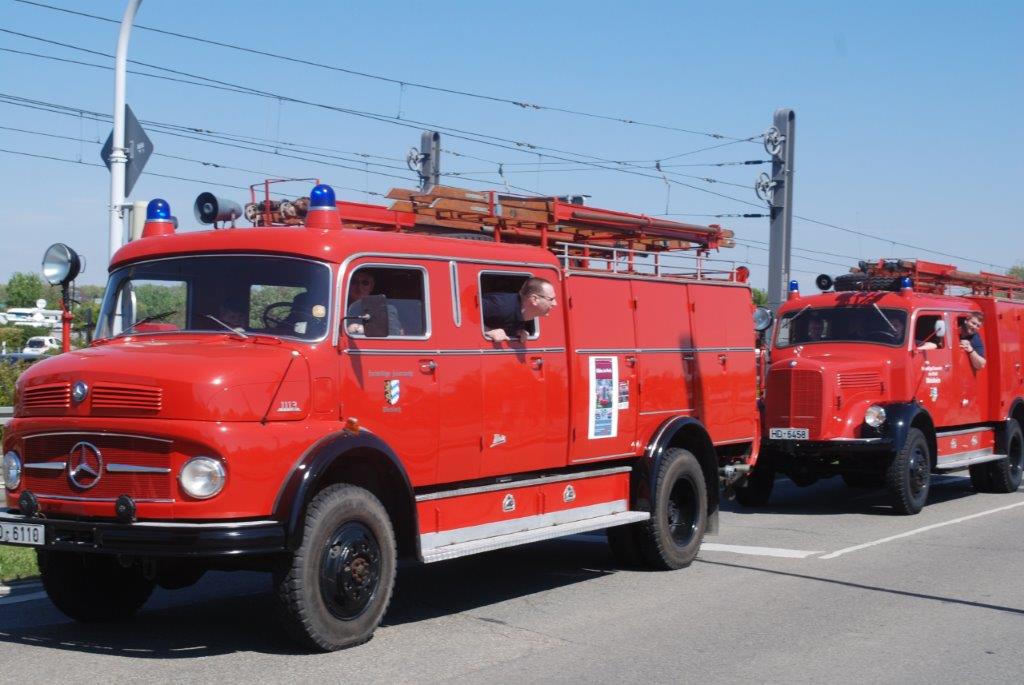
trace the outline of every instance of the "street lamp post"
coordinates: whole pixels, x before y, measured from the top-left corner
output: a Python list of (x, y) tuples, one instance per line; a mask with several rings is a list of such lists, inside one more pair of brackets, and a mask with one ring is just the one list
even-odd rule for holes
[(122, 246), (124, 235), (125, 175), (128, 158), (125, 146), (125, 101), (127, 52), (131, 29), (135, 15), (142, 0), (129, 0), (121, 24), (116, 54), (115, 69), (112, 146), (109, 158), (111, 176), (109, 238), (109, 252), (110, 258)]

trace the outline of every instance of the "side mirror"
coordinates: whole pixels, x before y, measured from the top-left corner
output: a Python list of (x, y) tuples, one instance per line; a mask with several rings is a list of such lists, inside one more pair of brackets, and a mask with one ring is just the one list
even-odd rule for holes
[(754, 312), (753, 318), (754, 320), (754, 327), (756, 331), (761, 332), (765, 331), (772, 325), (774, 318), (772, 311), (764, 307), (757, 307)]
[(944, 320), (940, 318), (935, 323), (934, 330), (936, 338), (940, 340), (945, 338), (946, 332), (946, 324)]
[(387, 337), (389, 333), (389, 319), (385, 295), (368, 295), (361, 298), (365, 320), (363, 324), (365, 336), (371, 338)]

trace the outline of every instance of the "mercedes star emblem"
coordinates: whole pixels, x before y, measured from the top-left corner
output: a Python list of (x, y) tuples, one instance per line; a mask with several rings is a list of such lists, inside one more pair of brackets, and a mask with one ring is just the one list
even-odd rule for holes
[(75, 444), (68, 453), (68, 479), (75, 486), (83, 490), (89, 489), (95, 486), (101, 478), (103, 466), (103, 460), (99, 448), (88, 442), (82, 441)]
[(81, 403), (86, 398), (89, 389), (87, 384), (82, 381), (77, 381), (72, 388), (72, 398), (75, 403)]

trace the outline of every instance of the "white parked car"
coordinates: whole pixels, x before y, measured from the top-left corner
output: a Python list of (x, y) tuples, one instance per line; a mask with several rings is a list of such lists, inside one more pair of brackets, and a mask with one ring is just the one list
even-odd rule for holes
[(52, 336), (33, 336), (28, 339), (25, 346), (22, 351), (25, 354), (30, 354), (40, 356), (53, 349), (59, 349), (61, 345), (60, 341), (56, 338)]

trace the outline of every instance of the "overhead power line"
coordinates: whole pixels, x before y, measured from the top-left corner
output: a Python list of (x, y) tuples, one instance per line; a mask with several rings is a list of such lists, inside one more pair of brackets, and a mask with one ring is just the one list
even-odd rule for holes
[[(641, 121), (636, 119), (583, 111), (570, 108), (533, 103), (517, 99), (500, 97), (463, 90), (438, 86), (395, 77), (371, 73), (257, 49), (135, 23), (134, 28), (172, 37), (251, 54), (393, 84), (403, 88), (413, 88), (510, 105), (527, 110), (556, 112), (576, 116), (681, 133), (742, 142), (750, 141), (752, 138), (738, 138), (718, 133), (685, 128), (665, 124)], [(28, 0), (15, 0), (24, 4), (114, 24), (120, 24), (120, 20)]]

